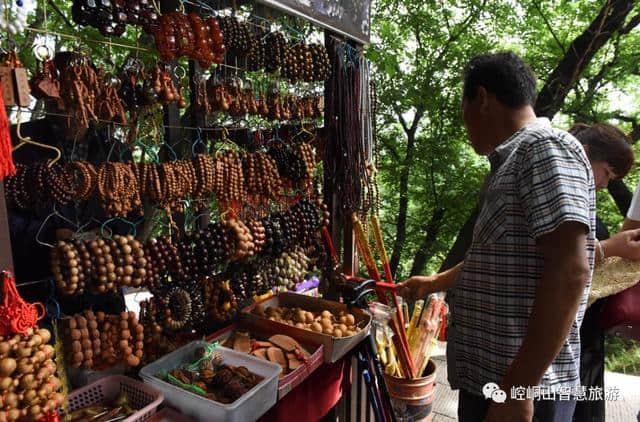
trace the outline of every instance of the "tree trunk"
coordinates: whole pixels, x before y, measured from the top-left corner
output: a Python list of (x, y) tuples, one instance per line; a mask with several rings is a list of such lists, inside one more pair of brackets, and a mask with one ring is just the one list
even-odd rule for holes
[(392, 253), (390, 260), (390, 268), (395, 280), (395, 277), (406, 238), (406, 228), (408, 208), (409, 199), (408, 192), (408, 185), (410, 170), (412, 166), (415, 147), (415, 131), (409, 131), (407, 134), (407, 144), (405, 160), (404, 160), (400, 179), (399, 194), (398, 216), (396, 222), (396, 235), (393, 246)]
[(623, 28), (625, 20), (633, 7), (636, 0), (607, 0), (598, 15), (588, 28), (573, 41), (567, 50), (566, 54), (561, 60), (549, 77), (539, 94), (535, 109), (537, 115), (552, 118), (561, 108), (567, 95), (597, 52), (616, 32)]
[(471, 245), (475, 223), (479, 214), (480, 203), (479, 202), (460, 230), (452, 248), (449, 251), (439, 270), (439, 272), (445, 271), (453, 267), (464, 260), (467, 251)]
[(410, 275), (422, 274), (426, 264), (433, 255), (433, 250), (432, 246), (435, 241), (440, 230), (441, 224), (445, 214), (445, 209), (439, 207), (435, 209), (429, 222), (426, 226), (424, 230), (426, 234), (415, 255), (410, 273)]

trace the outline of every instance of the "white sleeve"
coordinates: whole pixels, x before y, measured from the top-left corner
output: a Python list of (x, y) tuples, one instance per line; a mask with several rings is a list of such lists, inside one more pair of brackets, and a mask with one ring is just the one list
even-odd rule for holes
[(640, 186), (639, 184), (634, 194), (626, 217), (631, 220), (640, 221)]

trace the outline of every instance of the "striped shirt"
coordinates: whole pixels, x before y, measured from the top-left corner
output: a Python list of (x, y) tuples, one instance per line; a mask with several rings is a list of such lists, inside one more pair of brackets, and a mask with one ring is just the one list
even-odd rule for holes
[[(574, 221), (582, 223), (589, 229), (587, 237), (587, 255), (592, 271), (595, 257), (595, 186), (590, 164), (581, 144), (568, 133), (552, 128), (547, 119), (538, 119), (523, 128), (498, 147), (490, 157), (491, 162), (499, 161), (499, 168), (488, 177), (483, 204), (475, 226), (472, 244), (467, 254), (451, 305), (451, 311), (455, 325), (451, 358), (455, 360), (455, 369), (450, 379), (452, 387), (481, 395), (483, 385), (489, 382), (500, 382), (517, 354), (525, 336), (537, 285), (543, 272), (543, 258), (536, 246), (536, 238), (553, 231), (563, 222)], [(544, 374), (540, 385), (555, 390), (579, 386), (580, 348), (579, 330), (586, 307), (590, 278), (568, 337), (558, 355)]]

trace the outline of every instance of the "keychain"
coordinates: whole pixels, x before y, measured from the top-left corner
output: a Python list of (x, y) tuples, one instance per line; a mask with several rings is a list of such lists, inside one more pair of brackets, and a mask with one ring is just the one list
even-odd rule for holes
[(42, 69), (33, 76), (30, 83), (32, 94), (36, 99), (43, 99), (56, 100), (60, 99), (60, 83), (54, 63), (52, 59), (53, 55), (51, 49), (44, 45), (39, 45), (34, 48), (34, 54), (38, 61), (42, 63)]
[(22, 107), (28, 107), (30, 102), (30, 90), (26, 70), (22, 65), (17, 55), (17, 52), (14, 48), (12, 51), (4, 55), (2, 59), (2, 65), (0, 68), (0, 82), (2, 85), (3, 97), (5, 106), (13, 106), (18, 105)]

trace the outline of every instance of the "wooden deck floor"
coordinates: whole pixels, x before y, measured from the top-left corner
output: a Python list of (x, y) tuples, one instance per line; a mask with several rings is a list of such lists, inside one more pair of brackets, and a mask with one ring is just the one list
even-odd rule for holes
[[(604, 374), (606, 388), (616, 387), (620, 390), (618, 400), (606, 402), (606, 422), (640, 422), (640, 377), (608, 372)], [(433, 422), (453, 422), (457, 420), (458, 393), (451, 388), (447, 378), (447, 371), (445, 353), (446, 343), (441, 343), (433, 358), (437, 366), (437, 383), (435, 391), (434, 408), (434, 417)]]

